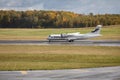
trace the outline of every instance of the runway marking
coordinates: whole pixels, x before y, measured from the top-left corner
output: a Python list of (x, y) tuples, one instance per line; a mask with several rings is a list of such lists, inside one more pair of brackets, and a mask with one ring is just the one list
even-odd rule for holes
[(27, 75), (28, 74), (27, 71), (20, 71), (22, 75)]
[(72, 71), (83, 73), (88, 72), (91, 72), (89, 70), (85, 69), (76, 69)]

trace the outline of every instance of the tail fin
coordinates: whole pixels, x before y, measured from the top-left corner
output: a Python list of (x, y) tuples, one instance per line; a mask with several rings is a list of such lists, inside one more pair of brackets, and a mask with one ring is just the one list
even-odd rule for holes
[(100, 34), (101, 29), (102, 25), (97, 25), (95, 29), (92, 31), (91, 32), (91, 33)]

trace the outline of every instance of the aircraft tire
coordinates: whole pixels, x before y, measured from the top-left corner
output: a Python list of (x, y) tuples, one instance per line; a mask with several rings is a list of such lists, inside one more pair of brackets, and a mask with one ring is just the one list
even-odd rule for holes
[(70, 42), (74, 42), (74, 40), (67, 40)]
[(51, 40), (48, 41), (51, 42)]

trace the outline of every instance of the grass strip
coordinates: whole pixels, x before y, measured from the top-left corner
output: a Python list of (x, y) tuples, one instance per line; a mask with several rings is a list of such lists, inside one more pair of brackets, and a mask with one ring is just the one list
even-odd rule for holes
[[(47, 38), (49, 34), (56, 34), (67, 33), (76, 32), (80, 32), (82, 34), (87, 33), (93, 30), (95, 27), (93, 29), (93, 27), (91, 28), (69, 28), (53, 29), (0, 29), (0, 40), (9, 40), (7, 39), (12, 40), (38, 40), (42, 39), (42, 40)], [(99, 40), (102, 39), (119, 40), (120, 40), (120, 35), (119, 37), (120, 31), (120, 25), (113, 25), (115, 26), (111, 25), (113, 26), (103, 26), (101, 32), (101, 33), (103, 36), (96, 38), (94, 38)]]
[[(26, 54), (20, 53), (22, 54), (10, 54), (12, 55), (6, 54), (0, 54), (0, 70), (38, 70), (43, 69), (41, 70), (57, 69), (71, 69), (84, 68), (97, 67), (114, 66), (120, 66), (120, 56), (106, 55), (88, 55), (72, 54), (41, 54), (37, 55), (31, 54)], [(10, 56), (5, 56), (8, 55)]]
[(44, 44), (44, 46), (22, 45), (0, 45), (0, 70), (41, 70), (58, 69), (73, 69), (86, 68), (97, 67), (114, 66), (120, 66), (120, 47), (115, 47), (97, 46), (54, 46), (56, 45), (46, 46)]

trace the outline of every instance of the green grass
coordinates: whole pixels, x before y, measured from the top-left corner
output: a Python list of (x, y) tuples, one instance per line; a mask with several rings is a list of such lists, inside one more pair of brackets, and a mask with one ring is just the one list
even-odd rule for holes
[(52, 45), (48, 46), (44, 45), (38, 46), (40, 45), (0, 45), (0, 53), (10, 53), (8, 54), (15, 53), (20, 53), (33, 54), (37, 54), (35, 55), (40, 54), (74, 54), (89, 55), (120, 55), (120, 47), (113, 47), (97, 46), (66, 46), (68, 45), (64, 46), (66, 45), (62, 46)]
[(0, 59), (0, 70), (38, 70), (42, 69), (46, 70), (51, 69), (68, 69), (85, 68), (95, 67), (116, 66), (120, 66), (120, 56), (106, 55), (88, 55), (72, 54), (38, 54), (36, 55), (32, 54), (28, 54), (30, 55), (23, 53), (19, 54), (12, 54), (9, 56), (5, 56), (9, 54), (0, 54), (1, 58)]
[(114, 66), (120, 66), (120, 47), (107, 47), (101, 46), (103, 47), (95, 46), (41, 46), (23, 45), (0, 45), (0, 70), (38, 70), (59, 69), (75, 69), (84, 68), (97, 67)]
[[(0, 29), (0, 40), (3, 40), (8, 39), (13, 40), (17, 39), (22, 40), (33, 39), (31, 40), (35, 39), (34, 40), (46, 39), (49, 34), (54, 34), (52, 33), (57, 34), (64, 33), (75, 32), (86, 33), (91, 31), (95, 28), (91, 27), (93, 28), (72, 28), (66, 29), (68, 28), (56, 29)], [(101, 32), (103, 36), (98, 38), (95, 39), (109, 39), (116, 40), (120, 40), (120, 35), (119, 37), (120, 31), (120, 25), (116, 25), (114, 26), (105, 26), (103, 27)]]

